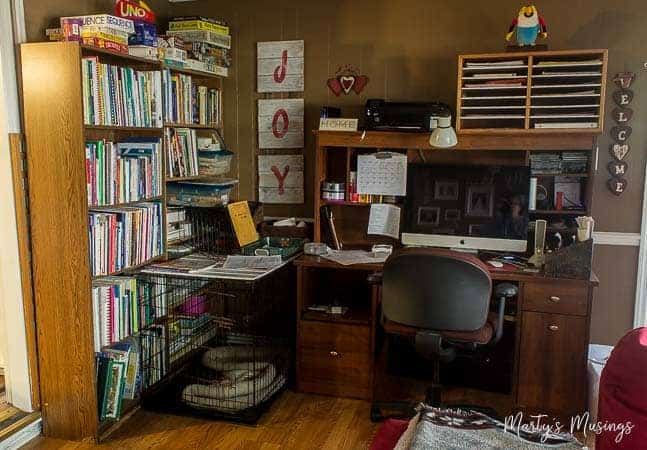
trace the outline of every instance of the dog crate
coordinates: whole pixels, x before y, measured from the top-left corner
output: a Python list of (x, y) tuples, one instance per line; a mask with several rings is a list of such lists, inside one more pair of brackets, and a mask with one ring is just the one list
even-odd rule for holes
[(289, 263), (261, 278), (253, 281), (230, 279), (204, 279), (193, 276), (140, 274), (139, 282), (144, 286), (140, 300), (141, 315), (144, 319), (140, 334), (141, 356), (141, 388), (142, 405), (146, 408), (165, 412), (206, 416), (250, 423), (255, 423), (274, 397), (286, 387), (292, 372), (291, 364), (294, 341), (294, 269)]

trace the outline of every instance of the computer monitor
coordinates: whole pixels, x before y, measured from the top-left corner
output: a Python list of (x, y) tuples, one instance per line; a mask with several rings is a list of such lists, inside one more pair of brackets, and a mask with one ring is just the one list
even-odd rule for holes
[(486, 250), (508, 252), (525, 252), (527, 247), (528, 221), (528, 208), (530, 169), (526, 166), (447, 166), (411, 164), (408, 169), (408, 180), (404, 227), (402, 241), (404, 245), (442, 247), (469, 250)]

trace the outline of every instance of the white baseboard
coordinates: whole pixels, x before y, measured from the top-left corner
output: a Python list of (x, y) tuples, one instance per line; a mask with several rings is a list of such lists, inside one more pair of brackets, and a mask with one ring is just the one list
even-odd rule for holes
[(34, 439), (40, 436), (42, 431), (42, 419), (40, 418), (10, 436), (1, 442), (0, 443), (0, 450), (13, 450), (18, 449)]

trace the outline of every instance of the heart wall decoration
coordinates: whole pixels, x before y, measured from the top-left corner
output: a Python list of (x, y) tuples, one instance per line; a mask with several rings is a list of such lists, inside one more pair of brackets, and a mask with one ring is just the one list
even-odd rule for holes
[(607, 169), (611, 177), (606, 184), (612, 194), (619, 196), (626, 190), (628, 183), (625, 177), (627, 176), (629, 166), (625, 159), (631, 149), (628, 141), (632, 133), (632, 129), (629, 124), (633, 117), (633, 110), (628, 107), (632, 102), (634, 98), (634, 93), (630, 88), (635, 78), (635, 74), (631, 72), (617, 73), (613, 80), (618, 88), (612, 95), (617, 107), (612, 111), (611, 116), (617, 125), (610, 129), (610, 135), (614, 142), (608, 150), (613, 159), (607, 164)]
[(347, 95), (351, 92), (355, 92), (358, 96), (362, 92), (368, 83), (369, 79), (366, 75), (360, 75), (357, 69), (350, 65), (345, 65), (347, 66), (339, 67), (334, 77), (327, 80), (327, 85), (332, 92), (337, 96), (343, 94)]

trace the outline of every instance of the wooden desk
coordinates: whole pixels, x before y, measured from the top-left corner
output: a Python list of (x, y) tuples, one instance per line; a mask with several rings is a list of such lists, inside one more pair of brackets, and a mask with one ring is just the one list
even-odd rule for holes
[[(366, 264), (343, 266), (323, 258), (305, 255), (294, 261), (297, 269), (297, 389), (302, 392), (314, 393), (371, 400), (374, 395), (373, 390), (376, 328), (379, 322), (379, 287), (368, 285), (367, 276), (382, 270), (382, 264)], [(565, 416), (586, 411), (586, 367), (592, 294), (599, 281), (593, 275), (589, 281), (548, 278), (540, 274), (501, 271), (493, 268), (491, 274), (493, 280), (515, 282), (519, 287), (515, 324), (514, 367), (512, 377), (512, 393), (516, 409)], [(348, 313), (340, 317), (306, 311), (307, 305), (331, 303), (342, 289), (348, 290), (352, 299)]]

